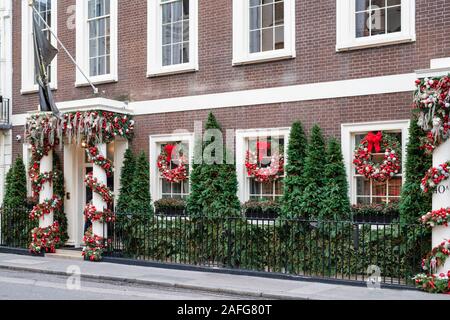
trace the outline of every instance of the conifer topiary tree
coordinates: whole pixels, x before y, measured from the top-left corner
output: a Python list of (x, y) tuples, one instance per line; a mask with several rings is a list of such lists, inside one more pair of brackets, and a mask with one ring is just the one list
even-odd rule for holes
[(326, 155), (326, 161), (324, 170), (325, 182), (322, 194), (323, 194), (323, 205), (319, 217), (322, 220), (327, 220), (346, 221), (350, 216), (350, 201), (348, 195), (348, 183), (341, 148), (339, 143), (335, 138), (331, 138), (328, 143)]
[(311, 132), (310, 141), (308, 145), (306, 155), (304, 167), (303, 178), (302, 178), (305, 188), (301, 198), (301, 205), (300, 203), (303, 218), (310, 219), (318, 218), (323, 206), (323, 195), (322, 193), (325, 182), (325, 171), (326, 155), (325, 140), (323, 136), (321, 128), (317, 125), (314, 125)]
[(127, 149), (124, 156), (124, 161), (120, 177), (120, 182), (121, 184), (120, 191), (117, 202), (116, 211), (120, 213), (128, 213), (130, 205), (133, 193), (132, 192), (132, 188), (133, 180), (135, 172), (136, 161), (133, 153), (131, 149)]
[(281, 215), (284, 218), (296, 218), (301, 216), (301, 205), (300, 207), (303, 192), (305, 186), (302, 180), (303, 178), (304, 162), (306, 155), (307, 139), (301, 123), (298, 121), (293, 123), (291, 128), (287, 154), (287, 164), (285, 169), (286, 175), (284, 179), (284, 191), (282, 200)]
[[(210, 218), (221, 218), (233, 216), (238, 216), (240, 212), (240, 203), (237, 194), (237, 181), (235, 165), (225, 163), (226, 155), (226, 151), (223, 145), (223, 141), (216, 141), (217, 137), (213, 137), (204, 143), (200, 141), (196, 141), (196, 150), (205, 156), (209, 155), (218, 160), (211, 163), (203, 156), (201, 164), (194, 164), (190, 177), (191, 183), (191, 192), (187, 202), (187, 209), (190, 216), (195, 217), (204, 216)], [(214, 115), (210, 113), (205, 126), (205, 130), (222, 130)], [(214, 145), (219, 146), (215, 151), (211, 151)], [(224, 157), (219, 157), (221, 152)]]
[(21, 157), (17, 157), (17, 158), (13, 166), (10, 170), (11, 171), (8, 183), (7, 190), (4, 200), (4, 206), (8, 208), (18, 208), (22, 207), (26, 204), (27, 200), (26, 172), (24, 163)]
[(149, 163), (146, 156), (145, 152), (142, 151), (139, 155), (136, 161), (135, 170), (133, 180), (131, 185), (132, 195), (129, 208), (130, 212), (134, 214), (153, 215), (153, 208), (151, 204), (150, 187)]
[(420, 138), (424, 134), (417, 123), (417, 118), (413, 117), (411, 120), (409, 132), (409, 140), (407, 146), (407, 153), (405, 173), (405, 182), (402, 189), (400, 203), (399, 205), (401, 221), (405, 223), (416, 223), (420, 217), (431, 210), (431, 193), (424, 193), (421, 189), (421, 180), (426, 172), (432, 165), (432, 158), (424, 152)]

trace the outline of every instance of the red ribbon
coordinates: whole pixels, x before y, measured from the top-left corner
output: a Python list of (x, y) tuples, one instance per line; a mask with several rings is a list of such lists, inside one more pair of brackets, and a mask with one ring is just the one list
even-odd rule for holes
[(382, 137), (382, 133), (381, 131), (376, 134), (372, 133), (373, 132), (368, 133), (365, 139), (368, 143), (368, 151), (371, 152), (372, 152), (374, 146), (377, 153), (379, 153), (381, 149), (380, 142), (381, 144)]
[(172, 153), (176, 146), (171, 144), (167, 144), (164, 148), (164, 152), (166, 153), (167, 161), (169, 164), (171, 161), (172, 157)]
[(259, 157), (259, 162), (261, 162), (263, 158), (263, 157), (267, 155), (267, 150), (271, 148), (271, 146), (270, 142), (262, 141), (258, 141), (256, 145), (258, 151)]

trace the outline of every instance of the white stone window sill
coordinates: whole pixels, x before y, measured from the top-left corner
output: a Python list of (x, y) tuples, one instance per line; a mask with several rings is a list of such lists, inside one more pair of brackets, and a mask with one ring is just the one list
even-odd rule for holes
[[(20, 92), (22, 95), (38, 93), (39, 91), (39, 89), (38, 85), (36, 85), (29, 87), (25, 87), (20, 90)], [(51, 90), (53, 91), (57, 90), (57, 86), (52, 84), (50, 84)]]
[[(103, 84), (119, 82), (117, 76), (113, 75), (101, 75), (103, 76), (91, 77), (89, 78), (94, 85), (99, 84)], [(75, 87), (81, 87), (90, 86), (90, 83), (84, 79), (82, 80), (77, 80), (75, 84)]]
[(150, 69), (147, 73), (147, 77), (150, 78), (169, 75), (184, 73), (186, 73), (195, 72), (199, 70), (198, 65), (197, 65), (190, 63), (188, 64), (183, 64), (179, 65), (167, 66), (159, 68), (154, 68)]
[(288, 50), (275, 50), (277, 51), (262, 52), (260, 53), (250, 54), (246, 56), (237, 57), (233, 59), (232, 64), (234, 66), (244, 65), (249, 64), (255, 64), (260, 63), (280, 60), (291, 59), (295, 58), (295, 53)]
[(368, 38), (359, 38), (352, 41), (339, 43), (336, 46), (336, 50), (337, 52), (363, 49), (377, 47), (392, 45), (404, 43), (415, 42), (416, 40), (415, 35), (384, 35), (380, 36), (376, 36)]

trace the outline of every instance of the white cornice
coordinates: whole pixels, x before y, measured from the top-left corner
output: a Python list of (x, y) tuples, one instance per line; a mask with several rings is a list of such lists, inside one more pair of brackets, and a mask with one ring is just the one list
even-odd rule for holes
[(62, 112), (84, 111), (91, 110), (101, 110), (115, 112), (130, 114), (132, 111), (126, 103), (124, 102), (103, 98), (92, 98), (90, 99), (76, 100), (56, 103), (58, 109)]

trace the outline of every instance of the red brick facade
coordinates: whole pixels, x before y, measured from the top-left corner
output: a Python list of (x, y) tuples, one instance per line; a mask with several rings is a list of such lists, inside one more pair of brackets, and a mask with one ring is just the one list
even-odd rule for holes
[[(287, 60), (240, 66), (232, 66), (232, 0), (218, 1), (199, 0), (199, 71), (153, 78), (146, 78), (147, 62), (147, 1), (119, 1), (118, 68), (119, 79), (117, 83), (99, 85), (100, 91), (105, 91), (104, 97), (109, 99), (138, 101), (240, 90), (283, 86), (398, 74), (409, 73), (429, 67), (430, 59), (450, 56), (450, 9), (445, 0), (416, 0), (416, 42), (345, 52), (336, 52), (336, 0), (296, 1), (296, 58)], [(218, 109), (214, 111), (224, 128), (242, 129), (247, 128), (288, 127), (294, 119), (302, 120), (308, 129), (315, 123), (319, 123), (327, 135), (340, 137), (340, 123), (398, 119), (408, 119), (412, 98), (411, 93), (390, 94), (322, 100)], [(180, 128), (193, 131), (193, 120), (204, 120), (208, 110), (168, 113), (162, 113), (136, 117), (136, 137), (133, 143), (134, 148), (148, 150), (148, 135), (153, 134), (167, 133)], [(21, 94), (21, 1), (13, 1), (13, 114), (21, 114), (37, 108), (37, 94)], [(58, 88), (55, 92), (56, 102), (92, 98), (92, 91), (89, 87), (75, 88), (75, 67), (62, 50), (58, 56)], [(67, 29), (67, 7), (75, 4), (75, 0), (58, 0), (58, 35), (70, 52), (75, 53), (75, 31)], [(14, 142), (13, 155), (21, 153), (21, 145)], [(22, 127), (14, 127), (13, 136), (22, 132)]]

